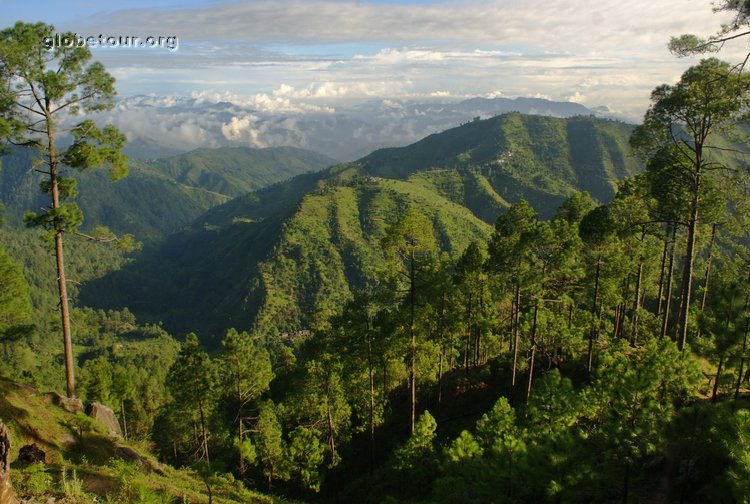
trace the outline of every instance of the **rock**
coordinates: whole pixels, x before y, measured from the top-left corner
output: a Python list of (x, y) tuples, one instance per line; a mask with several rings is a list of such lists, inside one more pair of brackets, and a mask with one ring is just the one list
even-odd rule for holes
[(9, 432), (4, 424), (0, 421), (0, 503), (7, 504), (16, 504), (17, 502), (12, 488), (10, 476), (10, 460), (11, 442)]
[(130, 447), (119, 445), (115, 447), (114, 456), (127, 462), (136, 463), (140, 465), (144, 469), (150, 472), (155, 472), (159, 474), (164, 474), (162, 466), (158, 463), (142, 456)]
[(122, 432), (118, 421), (112, 409), (99, 403), (91, 403), (87, 408), (87, 415), (101, 422), (108, 430), (111, 436), (122, 437)]
[(73, 448), (78, 444), (78, 440), (74, 435), (65, 433), (55, 438), (56, 443), (66, 448)]
[(29, 463), (33, 463), (40, 462), (45, 463), (45, 452), (39, 448), (36, 444), (30, 444), (22, 447), (19, 451), (18, 460)]
[(83, 412), (84, 408), (81, 399), (70, 399), (56, 392), (48, 392), (43, 395), (43, 399), (49, 404), (53, 404), (59, 406), (72, 413), (78, 413)]
[(18, 390), (28, 395), (38, 395), (38, 390), (28, 385), (20, 383), (15, 384)]

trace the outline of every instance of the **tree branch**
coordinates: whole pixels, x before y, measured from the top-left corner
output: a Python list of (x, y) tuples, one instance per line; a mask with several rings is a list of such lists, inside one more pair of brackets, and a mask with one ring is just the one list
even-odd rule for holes
[(117, 236), (107, 237), (97, 237), (83, 233), (79, 231), (75, 231), (73, 234), (87, 239), (93, 241), (103, 243), (107, 243), (119, 240)]

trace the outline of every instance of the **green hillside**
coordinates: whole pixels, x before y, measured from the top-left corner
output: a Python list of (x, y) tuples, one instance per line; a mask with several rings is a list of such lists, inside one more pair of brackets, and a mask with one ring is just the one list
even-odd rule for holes
[(613, 196), (617, 179), (640, 169), (638, 164), (628, 157), (626, 149), (630, 125), (587, 117), (564, 119), (508, 114), (483, 121), (477, 121), (432, 136), (405, 148), (379, 150), (357, 162), (302, 175), (255, 192), (248, 193), (216, 207), (197, 219), (192, 227), (169, 238), (161, 247), (145, 252), (124, 270), (90, 283), (81, 290), (81, 303), (113, 308), (126, 306), (148, 321), (161, 322), (176, 335), (196, 330), (206, 340), (220, 336), (227, 327), (254, 328), (266, 336), (306, 330), (338, 309), (354, 288), (375, 280), (384, 263), (381, 242), (386, 228), (411, 208), (425, 214), (433, 223), (441, 249), (456, 257), (473, 240), (486, 240), (497, 217), (512, 203), (526, 197), (542, 215), (549, 214), (573, 191), (584, 189), (605, 202)]
[[(84, 213), (87, 224), (108, 226), (117, 233), (134, 233), (138, 239), (147, 241), (161, 238), (186, 226), (207, 210), (240, 195), (290, 178), (309, 171), (317, 171), (334, 164), (334, 160), (310, 151), (285, 147), (264, 149), (236, 148), (202, 149), (169, 158), (147, 162), (131, 161), (129, 175), (117, 183), (111, 184), (105, 172), (97, 171), (71, 174), (79, 179), (79, 194), (77, 201)], [(47, 203), (37, 187), (42, 176), (32, 172), (34, 163), (31, 150), (14, 149), (10, 154), (0, 158), (0, 200), (5, 204), (7, 217), (12, 225), (21, 226), (24, 212), (42, 207)]]
[(566, 196), (577, 190), (587, 191), (598, 201), (608, 201), (615, 195), (617, 180), (640, 171), (641, 164), (629, 154), (628, 139), (633, 127), (624, 123), (585, 116), (580, 116), (566, 119), (509, 113), (486, 120), (478, 120), (441, 133), (432, 135), (410, 146), (379, 150), (361, 160), (362, 168), (371, 175), (392, 178), (405, 178), (415, 173), (438, 169), (471, 170), (475, 174), (470, 199), (459, 190), (450, 193), (452, 199), (484, 209), (486, 204), (471, 201), (476, 193), (482, 194), (491, 188), (489, 205), (495, 199), (502, 206), (525, 198), (544, 216), (550, 216)]
[(159, 250), (144, 253), (138, 261), (103, 279), (88, 284), (82, 291), (81, 303), (94, 305), (127, 306), (145, 320), (160, 321), (177, 334), (193, 330), (207, 336), (219, 336), (228, 326), (247, 327), (254, 326), (266, 335), (308, 329), (316, 317), (328, 315), (350, 296), (350, 288), (374, 279), (378, 269), (383, 268), (383, 256), (380, 244), (388, 224), (393, 222), (409, 208), (414, 208), (427, 215), (433, 223), (443, 249), (457, 255), (474, 239), (486, 239), (492, 229), (468, 210), (411, 181), (388, 180), (368, 181), (360, 180), (334, 184), (307, 194), (296, 204), (263, 219), (253, 220), (244, 215), (223, 226), (209, 225), (172, 236)]
[(337, 163), (333, 159), (314, 152), (292, 147), (282, 147), (257, 149), (245, 147), (228, 147), (217, 149), (198, 149), (187, 153), (147, 163), (150, 169), (166, 176), (185, 186), (198, 188), (228, 196), (235, 197), (244, 194), (309, 171), (316, 171)]

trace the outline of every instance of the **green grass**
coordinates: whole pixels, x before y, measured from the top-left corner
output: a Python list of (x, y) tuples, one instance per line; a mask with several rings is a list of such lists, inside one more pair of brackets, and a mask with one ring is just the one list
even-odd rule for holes
[[(47, 403), (40, 392), (0, 377), (0, 419), (8, 428), (12, 439), (11, 460), (11, 476), (17, 495), (22, 498), (35, 498), (43, 503), (52, 496), (65, 502), (87, 503), (95, 500), (116, 503), (143, 502), (183, 502), (200, 503), (209, 502), (203, 478), (191, 470), (174, 468), (158, 463), (145, 446), (131, 445), (124, 441), (108, 437), (103, 425), (83, 414), (72, 414), (59, 407)], [(228, 475), (213, 475), (208, 478), (216, 503), (283, 502), (277, 498), (272, 498), (247, 489)], [(16, 460), (21, 446), (36, 443), (46, 453), (46, 464), (35, 463), (27, 465)], [(146, 467), (120, 460), (116, 456), (118, 446), (128, 446), (148, 462)]]

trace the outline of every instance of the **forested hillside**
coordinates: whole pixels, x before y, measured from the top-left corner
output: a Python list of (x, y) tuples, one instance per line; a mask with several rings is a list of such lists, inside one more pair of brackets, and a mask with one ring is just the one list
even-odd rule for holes
[[(150, 161), (131, 160), (129, 176), (115, 184), (111, 184), (106, 173), (96, 171), (74, 174), (79, 182), (79, 194), (76, 199), (86, 216), (85, 228), (89, 221), (98, 225), (105, 225), (117, 233), (133, 233), (138, 240), (147, 242), (160, 239), (188, 225), (207, 210), (240, 195), (287, 179), (302, 173), (321, 170), (336, 163), (334, 160), (310, 151), (290, 148), (255, 149), (245, 148), (222, 148), (218, 149), (202, 149), (172, 157)], [(37, 166), (33, 152), (26, 149), (15, 148), (0, 158), (0, 201), (4, 202), (6, 218), (13, 227), (21, 227), (24, 213), (44, 206), (44, 194), (39, 191), (41, 176), (32, 167)]]
[[(526, 198), (544, 217), (550, 217), (565, 197), (575, 191), (586, 191), (599, 201), (609, 201), (616, 191), (617, 181), (640, 170), (640, 163), (630, 153), (626, 143), (633, 126), (619, 122), (599, 119), (589, 116), (579, 116), (566, 119), (510, 113), (486, 120), (477, 120), (454, 129), (430, 136), (408, 147), (379, 150), (361, 160), (362, 168), (371, 175), (393, 178), (405, 178), (416, 172), (441, 168), (454, 169), (472, 169), (480, 174), (501, 198), (513, 202)], [(487, 209), (485, 205), (466, 197), (465, 202), (481, 209)], [(488, 216), (487, 221), (492, 223), (498, 214)]]
[(82, 302), (102, 307), (128, 307), (147, 320), (161, 321), (175, 333), (196, 331), (208, 341), (232, 326), (252, 327), (272, 340), (280, 334), (306, 331), (357, 290), (376, 280), (378, 271), (385, 267), (380, 245), (387, 225), (411, 207), (427, 216), (436, 230), (440, 249), (455, 257), (473, 240), (486, 239), (492, 222), (514, 202), (526, 197), (543, 215), (552, 213), (568, 194), (588, 188), (603, 202), (612, 198), (618, 178), (637, 172), (640, 166), (626, 148), (630, 125), (588, 117), (562, 119), (513, 113), (473, 122), (433, 136), (406, 148), (379, 150), (357, 162), (338, 166), (318, 174), (305, 175), (218, 206), (196, 220), (193, 229), (170, 238), (159, 250), (146, 252), (128, 267), (82, 289)]

